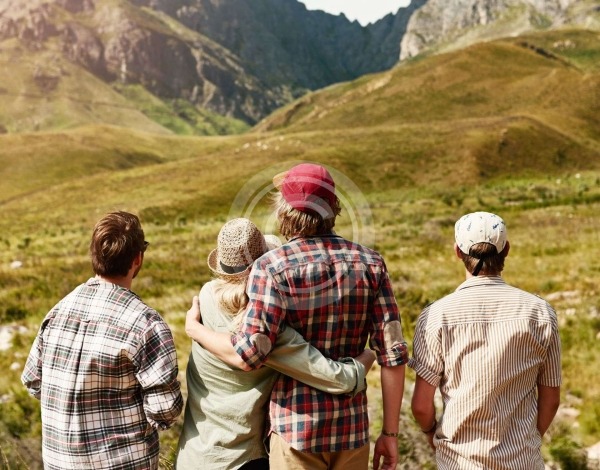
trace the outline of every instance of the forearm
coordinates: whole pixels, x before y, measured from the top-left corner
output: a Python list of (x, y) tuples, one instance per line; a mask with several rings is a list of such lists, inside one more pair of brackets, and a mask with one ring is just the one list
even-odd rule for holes
[(560, 387), (549, 387), (538, 385), (538, 405), (537, 428), (541, 436), (543, 436), (547, 430), (554, 418), (558, 409), (560, 401)]
[(422, 431), (426, 432), (430, 432), (434, 430), (436, 417), (435, 413), (434, 397), (436, 388), (425, 380), (421, 376), (417, 375), (411, 405), (412, 412), (414, 417)]
[(404, 389), (405, 369), (405, 365), (390, 367), (381, 367), (381, 378), (383, 405), (384, 412), (383, 419), (383, 429), (388, 432), (397, 433), (399, 429), (399, 421)]
[(227, 364), (238, 369), (247, 370), (251, 369), (242, 359), (237, 353), (231, 343), (231, 339), (230, 335), (226, 333), (216, 332), (195, 321), (192, 325), (186, 323), (186, 331), (187, 335), (205, 349)]
[(266, 365), (278, 371), (310, 386), (332, 394), (355, 393), (364, 389), (365, 367), (357, 361), (351, 360), (347, 363), (337, 362), (325, 357), (320, 351), (311, 345), (297, 332), (289, 326), (281, 331), (277, 338), (275, 346), (269, 354)]
[(435, 415), (435, 409), (432, 402), (429, 407), (416, 408), (418, 409), (413, 408), (413, 415), (418, 424), (422, 431), (426, 432), (431, 430), (435, 423), (436, 418)]

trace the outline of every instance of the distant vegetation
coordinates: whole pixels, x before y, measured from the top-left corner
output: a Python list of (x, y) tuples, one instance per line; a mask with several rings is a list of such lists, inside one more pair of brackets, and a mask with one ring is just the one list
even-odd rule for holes
[[(191, 298), (211, 276), (204, 262), (222, 223), (232, 216), (249, 216), (265, 228), (273, 228), (265, 198), (271, 174), (302, 160), (321, 162), (338, 172), (344, 208), (338, 231), (349, 238), (364, 228), (372, 245), (386, 258), (402, 315), (405, 336), (411, 340), (417, 315), (426, 304), (454, 290), (464, 277), (460, 263), (452, 257), (453, 223), (463, 213), (476, 210), (496, 211), (506, 219), (512, 247), (504, 275), (508, 282), (547, 298), (558, 311), (563, 345), (563, 413), (543, 442), (547, 460), (562, 463), (564, 468), (583, 468), (585, 457), (581, 449), (600, 440), (600, 382), (596, 371), (600, 370), (600, 231), (597, 224), (600, 207), (600, 77), (595, 58), (600, 50), (598, 34), (564, 30), (478, 45), (450, 54), (412, 60), (391, 70), (313, 93), (274, 114), (249, 133), (225, 137), (173, 137), (98, 125), (62, 132), (0, 135), (0, 324), (14, 328), (13, 348), (0, 352), (0, 404), (0, 462), (9, 468), (39, 468), (39, 405), (25, 394), (18, 378), (41, 318), (59, 299), (92, 274), (86, 251), (92, 226), (103, 213), (117, 208), (141, 214), (150, 245), (144, 268), (133, 290), (163, 314), (176, 335), (182, 382), (190, 346), (182, 325)], [(433, 468), (424, 440), (411, 420), (405, 401), (400, 449), (408, 468)], [(171, 468), (179, 427), (162, 434), (163, 468)], [(374, 436), (379, 432), (377, 393), (371, 394)], [(372, 392), (378, 385), (376, 372), (369, 376)], [(24, 264), (16, 270), (9, 267), (15, 260)], [(364, 198), (367, 208), (356, 204)]]

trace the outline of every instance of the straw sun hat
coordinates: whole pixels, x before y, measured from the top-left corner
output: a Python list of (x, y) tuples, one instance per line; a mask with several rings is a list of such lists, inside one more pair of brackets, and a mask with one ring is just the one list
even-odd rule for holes
[(207, 262), (210, 269), (217, 277), (231, 282), (242, 281), (248, 276), (253, 262), (266, 252), (281, 245), (280, 239), (273, 235), (263, 236), (259, 229), (249, 220), (245, 218), (236, 218), (224, 224), (219, 233), (217, 241), (217, 248), (210, 252)]

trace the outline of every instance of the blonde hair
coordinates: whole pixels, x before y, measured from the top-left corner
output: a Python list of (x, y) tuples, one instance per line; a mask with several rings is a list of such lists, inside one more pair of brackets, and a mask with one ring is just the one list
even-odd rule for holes
[(336, 218), (341, 212), (339, 200), (336, 195), (334, 203), (331, 208), (333, 216), (324, 220), (320, 215), (313, 213), (306, 213), (293, 208), (283, 197), (282, 193), (278, 192), (273, 195), (272, 205), (278, 221), (279, 227), (279, 232), (288, 240), (296, 236), (312, 236), (330, 233), (335, 225)]
[(246, 293), (246, 282), (231, 282), (221, 279), (215, 279), (214, 284), (213, 291), (217, 304), (232, 317), (232, 328), (236, 330), (241, 320), (249, 299)]

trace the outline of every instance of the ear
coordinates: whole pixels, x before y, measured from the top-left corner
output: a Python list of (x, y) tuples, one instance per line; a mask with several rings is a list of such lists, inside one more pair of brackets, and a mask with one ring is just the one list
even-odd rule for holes
[(139, 252), (137, 256), (134, 259), (132, 263), (132, 268), (136, 268), (140, 266), (142, 264), (143, 258), (143, 253), (141, 252)]
[(463, 254), (462, 252), (456, 243), (454, 245), (454, 250), (456, 257), (462, 260), (463, 258)]

